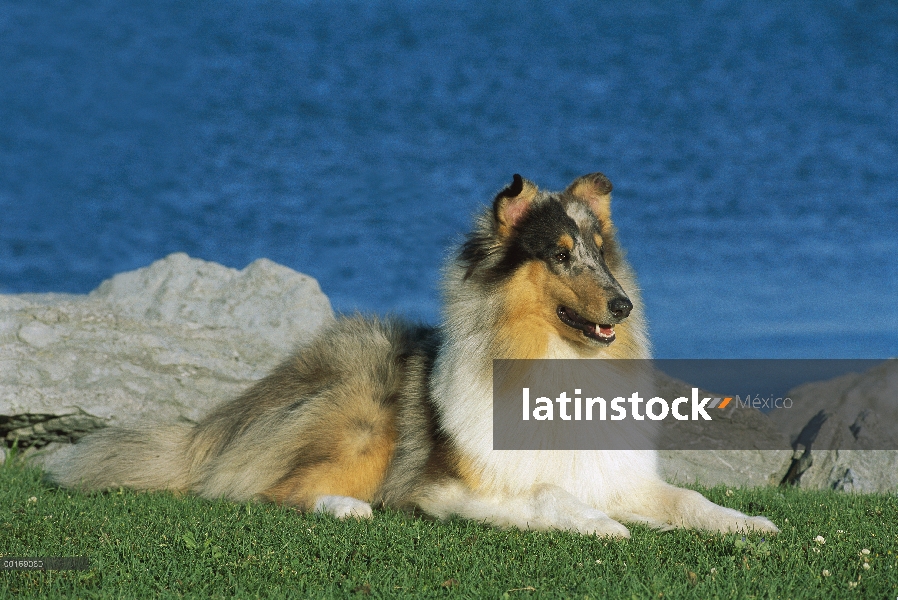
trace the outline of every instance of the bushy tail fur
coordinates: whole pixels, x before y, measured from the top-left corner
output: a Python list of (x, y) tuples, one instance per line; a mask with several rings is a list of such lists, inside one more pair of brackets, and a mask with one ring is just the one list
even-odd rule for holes
[(191, 467), (189, 444), (194, 426), (189, 424), (169, 424), (138, 429), (108, 428), (88, 436), (70, 448), (60, 451), (45, 464), (49, 479), (58, 485), (89, 490), (97, 490), (122, 487), (144, 490), (161, 490), (186, 491), (190, 489)]

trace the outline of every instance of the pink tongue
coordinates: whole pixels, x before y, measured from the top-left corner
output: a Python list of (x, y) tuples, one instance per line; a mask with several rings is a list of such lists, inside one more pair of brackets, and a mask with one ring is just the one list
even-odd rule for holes
[(606, 336), (610, 336), (614, 334), (614, 330), (612, 325), (607, 327), (597, 325), (596, 329), (601, 333), (599, 334)]

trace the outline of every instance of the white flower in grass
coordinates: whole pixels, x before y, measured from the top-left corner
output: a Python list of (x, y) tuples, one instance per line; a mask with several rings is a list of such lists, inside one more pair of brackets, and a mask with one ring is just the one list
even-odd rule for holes
[(829, 577), (831, 574), (829, 570), (825, 569), (822, 570), (822, 575), (825, 577)]
[(865, 548), (861, 550), (861, 554), (864, 555), (868, 555), (872, 552), (869, 549)]
[(871, 567), (870, 563), (866, 562), (864, 562), (863, 565), (863, 569), (865, 570), (869, 570)]
[(814, 541), (821, 545), (825, 544), (825, 540), (826, 541), (824, 537), (820, 535), (819, 535), (814, 538)]

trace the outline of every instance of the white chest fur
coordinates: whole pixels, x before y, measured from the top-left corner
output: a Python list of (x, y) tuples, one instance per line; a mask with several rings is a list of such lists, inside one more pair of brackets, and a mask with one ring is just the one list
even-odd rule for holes
[[(441, 413), (443, 426), (452, 437), (458, 449), (480, 475), (480, 492), (497, 497), (526, 494), (536, 486), (549, 484), (559, 486), (593, 507), (601, 509), (647, 479), (657, 479), (657, 453), (649, 450), (493, 450), (493, 405), (492, 382), (483, 368), (470, 360), (472, 348), (446, 348), (437, 362), (432, 383), (433, 394)], [(549, 345), (551, 358), (570, 358), (562, 343)]]

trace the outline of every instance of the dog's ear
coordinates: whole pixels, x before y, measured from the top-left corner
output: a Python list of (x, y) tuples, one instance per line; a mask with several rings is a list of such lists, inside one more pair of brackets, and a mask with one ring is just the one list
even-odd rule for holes
[(493, 208), (494, 218), (496, 222), (499, 235), (503, 237), (507, 236), (515, 226), (524, 217), (536, 196), (538, 189), (533, 183), (514, 173), (513, 180), (506, 188), (499, 192), (494, 201)]
[(611, 212), (610, 208), (612, 185), (608, 178), (603, 173), (592, 173), (578, 178), (567, 188), (566, 192), (587, 203), (595, 214), (603, 224), (610, 224)]

